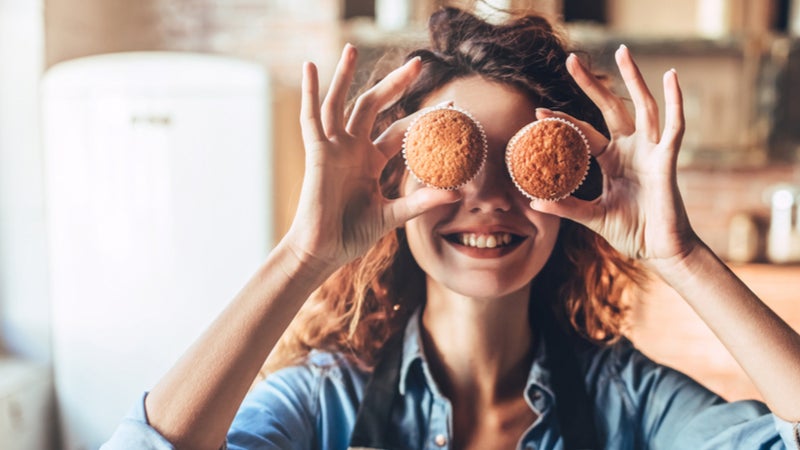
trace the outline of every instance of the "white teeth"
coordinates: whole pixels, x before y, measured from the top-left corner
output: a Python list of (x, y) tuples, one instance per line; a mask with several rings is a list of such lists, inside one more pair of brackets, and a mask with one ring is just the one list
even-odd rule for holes
[(486, 234), (464, 233), (459, 236), (458, 240), (462, 245), (477, 248), (494, 248), (510, 244), (512, 240), (512, 235), (509, 233), (500, 232), (502, 233)]

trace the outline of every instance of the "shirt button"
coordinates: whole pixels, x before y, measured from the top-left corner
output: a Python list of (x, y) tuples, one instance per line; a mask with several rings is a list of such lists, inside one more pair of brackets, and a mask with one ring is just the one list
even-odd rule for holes
[(440, 447), (444, 447), (445, 446), (447, 442), (447, 438), (443, 434), (439, 434), (435, 436), (434, 441), (436, 445)]
[(540, 400), (542, 396), (542, 393), (539, 391), (537, 390), (533, 392), (533, 399), (536, 400)]

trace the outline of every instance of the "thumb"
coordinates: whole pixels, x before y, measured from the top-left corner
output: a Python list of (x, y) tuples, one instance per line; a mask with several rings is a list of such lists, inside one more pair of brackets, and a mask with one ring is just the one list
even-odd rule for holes
[(569, 196), (559, 201), (552, 201), (536, 199), (530, 202), (530, 206), (533, 210), (571, 220), (592, 229), (593, 219), (600, 216), (600, 207), (597, 202), (581, 200), (573, 196)]
[(460, 192), (453, 190), (444, 190), (427, 187), (423, 187), (405, 196), (389, 201), (385, 207), (384, 213), (385, 219), (385, 223), (392, 228), (402, 225), (407, 221), (435, 207), (452, 203), (459, 201), (462, 198)]

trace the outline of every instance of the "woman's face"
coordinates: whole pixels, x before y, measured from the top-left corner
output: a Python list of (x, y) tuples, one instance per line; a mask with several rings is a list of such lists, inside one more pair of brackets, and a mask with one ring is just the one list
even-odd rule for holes
[[(505, 166), (505, 148), (510, 138), (525, 125), (535, 120), (535, 105), (520, 91), (509, 85), (487, 81), (477, 75), (452, 81), (431, 94), (421, 106), (426, 107), (453, 100), (455, 106), (469, 111), (483, 127), (488, 141), (488, 155), (485, 165), (473, 180), (460, 189), (463, 198), (455, 203), (438, 207), (407, 222), (405, 229), (411, 251), (416, 261), (426, 274), (429, 288), (435, 287), (473, 298), (495, 298), (508, 295), (526, 288), (548, 259), (554, 247), (560, 223), (559, 218), (534, 211), (528, 206), (530, 201), (516, 189)], [(402, 192), (408, 193), (420, 188), (420, 184), (410, 176), (406, 176)]]

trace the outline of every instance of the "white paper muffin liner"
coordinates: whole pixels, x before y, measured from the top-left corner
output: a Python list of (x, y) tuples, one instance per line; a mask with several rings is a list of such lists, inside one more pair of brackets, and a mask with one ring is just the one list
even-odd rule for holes
[[(403, 140), (402, 153), (406, 168), (416, 181), (426, 186), (442, 190), (455, 190), (462, 187), (474, 179), (483, 169), (488, 153), (488, 141), (484, 130), (482, 126), (473, 116), (470, 112), (446, 102), (444, 103), (422, 109), (406, 129)], [(459, 185), (444, 187), (432, 185), (424, 181), (409, 167), (406, 152), (406, 145), (409, 132), (420, 118), (434, 111), (445, 109), (454, 110), (463, 114), (469, 118), (476, 126), (480, 133), (482, 145), (481, 154), (481, 160), (477, 170), (465, 181)]]
[[(519, 191), (531, 200), (540, 200), (556, 202), (564, 199), (576, 191), (584, 182), (589, 171), (590, 161), (590, 149), (588, 140), (584, 134), (577, 125), (570, 121), (562, 118), (554, 117), (549, 117), (532, 122), (521, 129), (511, 138), (507, 144), (505, 158), (508, 171), (513, 182)], [(584, 143), (586, 151), (586, 162), (584, 171), (580, 180), (571, 191), (560, 197), (556, 198), (542, 198), (534, 196), (521, 187), (518, 182), (512, 169), (511, 150), (515, 145), (518, 139), (532, 128), (544, 122), (557, 121), (566, 124), (578, 133)]]

